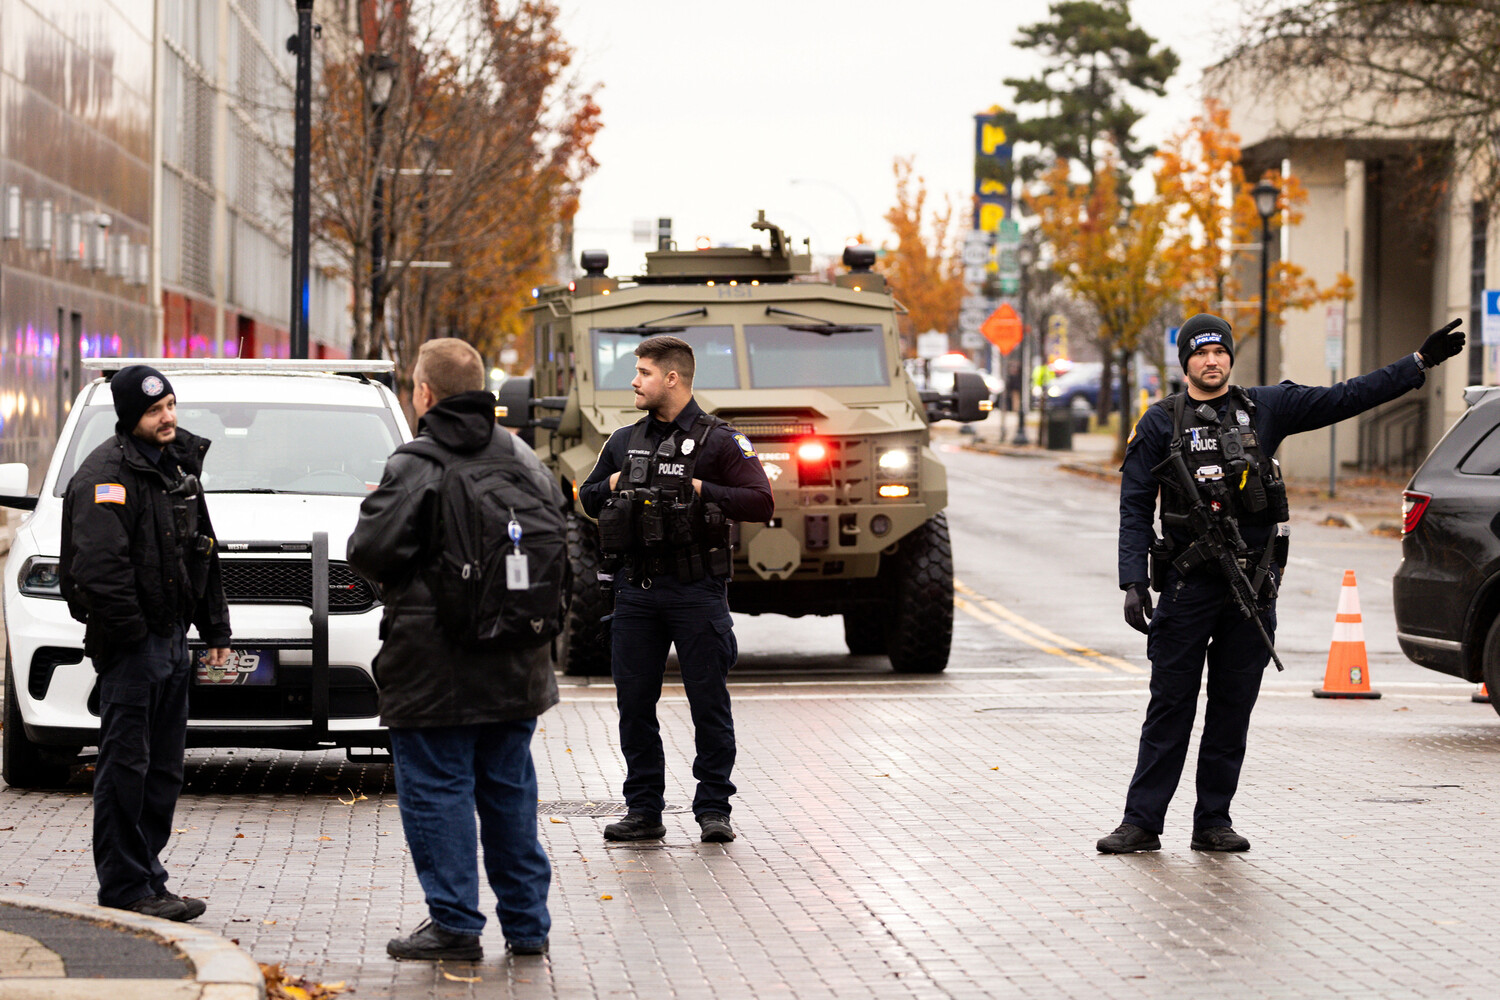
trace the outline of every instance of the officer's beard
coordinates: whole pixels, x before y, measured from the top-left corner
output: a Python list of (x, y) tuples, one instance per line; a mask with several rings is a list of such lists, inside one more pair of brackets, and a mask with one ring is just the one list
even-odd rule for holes
[(1219, 395), (1226, 389), (1229, 377), (1229, 369), (1221, 369), (1217, 371), (1197, 374), (1185, 373), (1186, 380), (1191, 388), (1195, 390), (1198, 395), (1205, 398)]

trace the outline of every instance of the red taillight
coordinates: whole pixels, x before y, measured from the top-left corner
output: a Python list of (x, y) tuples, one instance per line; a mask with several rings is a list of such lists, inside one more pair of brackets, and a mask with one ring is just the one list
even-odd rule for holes
[(824, 444), (815, 440), (809, 440), (800, 444), (797, 450), (798, 461), (809, 464), (815, 464), (825, 462), (827, 455), (827, 450)]
[(1413, 532), (1420, 522), (1432, 498), (1430, 494), (1407, 490), (1403, 492), (1402, 499), (1403, 523), (1403, 535), (1407, 535)]
[(826, 443), (815, 438), (806, 438), (797, 444), (795, 451), (798, 462), (799, 483), (804, 486), (823, 485), (832, 485), (829, 449)]

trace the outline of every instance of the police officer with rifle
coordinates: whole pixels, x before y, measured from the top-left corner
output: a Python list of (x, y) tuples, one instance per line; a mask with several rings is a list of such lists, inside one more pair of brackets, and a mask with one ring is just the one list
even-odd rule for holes
[[(1184, 322), (1178, 337), (1179, 358), (1186, 377), (1186, 389), (1155, 404), (1143, 415), (1130, 440), (1122, 468), (1118, 573), (1127, 624), (1147, 635), (1151, 695), (1121, 826), (1097, 842), (1099, 852), (1117, 854), (1159, 850), (1165, 815), (1183, 769), (1205, 662), (1208, 668), (1207, 707), (1197, 766), (1192, 850), (1248, 851), (1250, 842), (1233, 829), (1229, 810), (1243, 762), (1249, 721), (1266, 665), (1274, 658), (1275, 602), (1288, 554), (1286, 489), (1273, 456), (1284, 438), (1350, 418), (1424, 384), (1426, 370), (1461, 352), (1465, 338), (1458, 319), (1429, 336), (1418, 351), (1378, 370), (1329, 387), (1283, 384), (1245, 388), (1229, 385), (1235, 345), (1229, 323), (1216, 316), (1201, 313)], [(1152, 522), (1160, 496), (1162, 536), (1157, 536)], [(1151, 589), (1162, 595), (1153, 615)]]
[(719, 418), (706, 414), (691, 396), (695, 364), (691, 346), (677, 337), (658, 335), (643, 341), (635, 351), (634, 405), (647, 413), (636, 424), (613, 433), (592, 473), (577, 491), (586, 514), (599, 520), (600, 549), (613, 576), (612, 663), (627, 776), (623, 786), (628, 815), (604, 829), (606, 839), (621, 842), (664, 838), (664, 755), (656, 713), (669, 647), (675, 644), (695, 731), (696, 753), (693, 772), (698, 782), (693, 808), (704, 842), (728, 842), (736, 837), (729, 821), (735, 742), (727, 678), (738, 654), (727, 601), (732, 521), (768, 521), (775, 504), (769, 482), (750, 441)]

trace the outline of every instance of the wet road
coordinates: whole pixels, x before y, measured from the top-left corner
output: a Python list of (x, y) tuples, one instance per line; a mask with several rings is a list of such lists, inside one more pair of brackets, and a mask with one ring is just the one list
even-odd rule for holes
[[(1114, 573), (1115, 487), (1058, 471), (1052, 461), (953, 452), (948, 456), (960, 601), (951, 668), (942, 676), (895, 676), (881, 657), (847, 657), (835, 619), (739, 618), (741, 663), (732, 676), (739, 744), (734, 844), (699, 845), (689, 815), (692, 734), (680, 688), (668, 685), (661, 710), (669, 766), (667, 840), (642, 847), (606, 846), (599, 831), (617, 807), (621, 777), (611, 685), (570, 679), (534, 743), (541, 782), (541, 834), (555, 865), (551, 958), (507, 963), (498, 929), (486, 928), (484, 963), (441, 967), (388, 962), (383, 942), (421, 920), (425, 910), (402, 840), (388, 768), (325, 755), (196, 751), (167, 861), (179, 891), (211, 900), (202, 924), (239, 941), (257, 958), (376, 997), (1070, 997), (1091, 998), (1493, 997), (1492, 927), (1500, 922), (1500, 884), (1487, 850), (1500, 836), (1500, 716), (1469, 701), (1470, 688), (1407, 664), (1398, 654), (1390, 621), (1389, 580), (1400, 554), (1395, 541), (1294, 521), (1294, 567), (1280, 611), (1286, 675), (1267, 677), (1234, 820), (1256, 846), (1244, 856), (1189, 852), (1191, 775), (1177, 797), (1159, 855), (1099, 857), (1092, 841), (1117, 824), (1145, 700), (1144, 639), (1123, 625)], [(86, 786), (59, 793), (1, 791), (0, 882), (67, 899), (93, 899)], [(1357, 571), (1378, 703), (1316, 700), (1344, 568)]]

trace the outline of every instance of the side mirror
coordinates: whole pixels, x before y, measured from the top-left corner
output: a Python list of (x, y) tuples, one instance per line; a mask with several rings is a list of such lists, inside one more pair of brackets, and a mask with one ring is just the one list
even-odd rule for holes
[(986, 417), (992, 406), (988, 387), (982, 376), (974, 372), (957, 372), (954, 377), (954, 384), (952, 393), (953, 405), (953, 415), (951, 419), (966, 423), (982, 420)]
[(530, 446), (534, 446), (533, 392), (534, 380), (530, 377), (514, 377), (506, 380), (497, 390), (496, 422), (501, 426), (518, 429), (518, 436)]
[(24, 463), (0, 463), (0, 506), (23, 510), (35, 510), (39, 497), (27, 493), (31, 469)]

